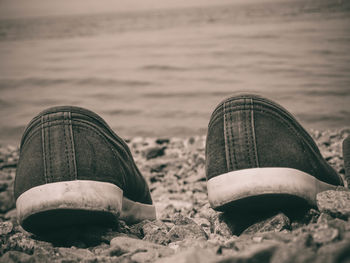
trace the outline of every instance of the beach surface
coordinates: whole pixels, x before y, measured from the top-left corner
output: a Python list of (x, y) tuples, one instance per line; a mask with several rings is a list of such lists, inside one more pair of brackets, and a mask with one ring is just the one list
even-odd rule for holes
[[(2, 145), (0, 149), (0, 262), (132, 262), (281, 262), (350, 262), (350, 191), (346, 188), (341, 187), (336, 191), (328, 191), (317, 194), (318, 207), (289, 211), (278, 211), (273, 213), (244, 215), (233, 215), (216, 212), (210, 208), (207, 198), (205, 172), (205, 136), (196, 136), (187, 138), (165, 138), (135, 137), (126, 139), (137, 164), (148, 183), (157, 211), (157, 221), (144, 221), (135, 225), (128, 225), (122, 221), (116, 222), (114, 227), (107, 228), (96, 226), (76, 227), (38, 237), (23, 230), (17, 223), (15, 204), (13, 196), (13, 185), (19, 154), (17, 147)], [(342, 142), (350, 133), (350, 128), (337, 130), (310, 131), (325, 158), (343, 178), (345, 173), (342, 155)]]

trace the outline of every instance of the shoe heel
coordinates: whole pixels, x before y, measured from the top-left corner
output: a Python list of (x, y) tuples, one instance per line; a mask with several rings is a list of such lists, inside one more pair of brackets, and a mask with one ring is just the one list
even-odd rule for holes
[(245, 169), (234, 171), (214, 177), (208, 180), (207, 184), (209, 201), (212, 207), (217, 210), (224, 210), (226, 206), (234, 205), (235, 202), (245, 204), (243, 200), (248, 198), (259, 199), (269, 196), (266, 200), (271, 203), (262, 204), (260, 201), (259, 205), (274, 206), (271, 202), (275, 202), (283, 206), (283, 201), (277, 199), (280, 197), (287, 197), (284, 199), (292, 199), (296, 198), (305, 200), (308, 205), (316, 206), (316, 196), (318, 192), (336, 188), (336, 186), (325, 183), (306, 173), (296, 169), (272, 167), (273, 168), (257, 168)]
[(69, 225), (99, 223), (104, 223), (114, 221), (118, 218), (122, 210), (123, 192), (120, 188), (113, 184), (103, 182), (84, 180), (76, 180), (74, 181), (68, 181), (45, 184), (30, 189), (19, 196), (16, 202), (17, 212), (17, 217), (20, 224), (27, 230), (31, 232), (37, 232), (44, 229), (61, 227)]

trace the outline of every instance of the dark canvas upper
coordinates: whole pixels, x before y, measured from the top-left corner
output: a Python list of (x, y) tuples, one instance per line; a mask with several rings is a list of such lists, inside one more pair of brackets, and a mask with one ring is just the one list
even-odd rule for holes
[(77, 180), (90, 180), (113, 183), (122, 189), (126, 197), (134, 201), (148, 204), (152, 204), (148, 186), (136, 166), (129, 149), (125, 142), (110, 129), (103, 119), (94, 113), (82, 108), (67, 106), (51, 108), (41, 113), (30, 122), (25, 131), (21, 143), (20, 160), (18, 165), (15, 183), (15, 195), (16, 199), (24, 192), (36, 186), (55, 182)]
[(295, 119), (289, 112), (279, 105), (267, 99), (254, 95), (247, 94), (232, 97), (225, 100), (218, 105), (214, 111), (209, 122), (206, 149), (206, 165), (207, 179), (232, 171), (249, 168), (262, 167), (284, 167), (297, 169), (312, 175), (324, 182), (335, 185), (343, 185), (342, 179), (336, 172), (322, 157), (318, 148), (313, 140), (310, 136)]

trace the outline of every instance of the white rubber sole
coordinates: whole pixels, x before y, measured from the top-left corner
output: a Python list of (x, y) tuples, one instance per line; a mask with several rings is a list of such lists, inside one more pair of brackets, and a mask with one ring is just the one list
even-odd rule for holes
[(255, 168), (239, 170), (220, 175), (209, 179), (207, 183), (208, 196), (211, 206), (215, 209), (245, 198), (256, 196), (271, 194), (277, 194), (295, 196), (304, 199), (309, 204), (315, 206), (317, 193), (327, 190), (336, 188), (337, 186), (325, 183), (302, 171), (290, 168), (279, 168)]
[(16, 202), (17, 213), (17, 217), (20, 224), (27, 218), (32, 215), (42, 212), (54, 210), (82, 210), (94, 212), (106, 212), (129, 223), (135, 223), (147, 219), (154, 220), (156, 216), (155, 206), (132, 201), (123, 196), (123, 191), (117, 186), (111, 183), (83, 180), (76, 180), (74, 181), (69, 181), (52, 183), (38, 186), (30, 189), (19, 196)]

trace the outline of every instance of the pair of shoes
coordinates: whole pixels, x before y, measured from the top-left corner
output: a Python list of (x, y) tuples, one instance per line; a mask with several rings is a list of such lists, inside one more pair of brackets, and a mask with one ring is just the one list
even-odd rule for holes
[[(147, 184), (136, 166), (130, 151), (124, 141), (113, 132), (101, 117), (90, 111), (76, 107), (66, 106), (51, 108), (41, 113), (30, 122), (25, 131), (21, 140), (20, 155), (14, 186), (18, 219), (23, 228), (35, 234), (50, 228), (84, 224), (103, 224), (114, 223), (119, 217), (129, 223), (135, 223), (145, 219), (156, 219), (156, 213)], [(229, 98), (219, 104), (213, 113), (209, 122), (206, 146), (206, 171), (209, 202), (214, 209), (221, 211), (231, 211), (279, 208), (288, 205), (299, 205), (304, 202), (314, 206), (316, 194), (321, 191), (343, 185), (343, 181), (322, 157), (314, 141), (289, 113), (279, 105), (267, 99), (253, 95), (241, 95)]]

